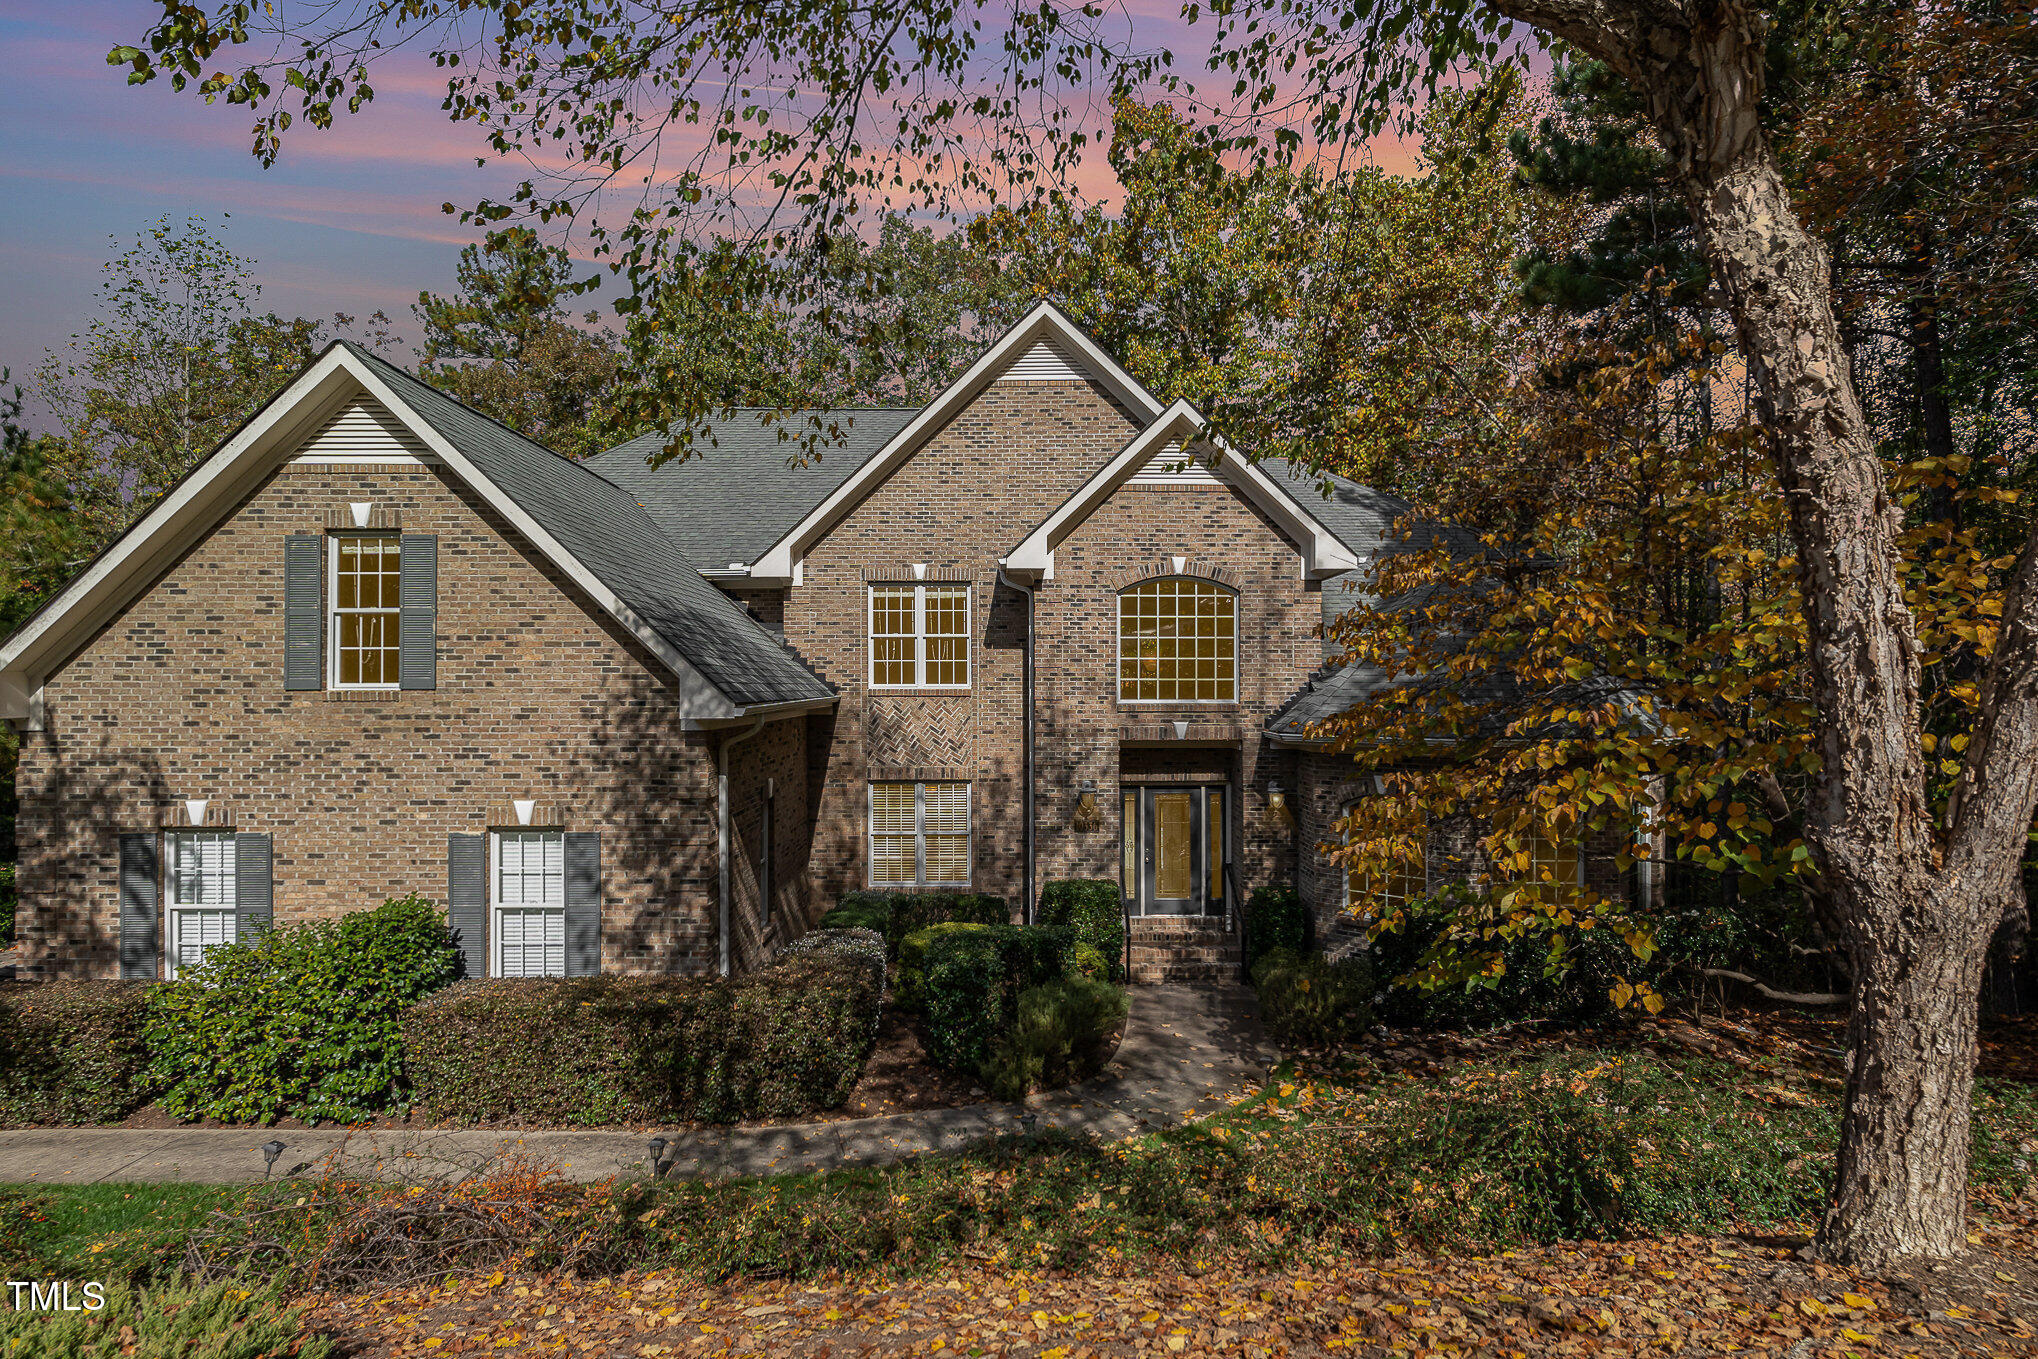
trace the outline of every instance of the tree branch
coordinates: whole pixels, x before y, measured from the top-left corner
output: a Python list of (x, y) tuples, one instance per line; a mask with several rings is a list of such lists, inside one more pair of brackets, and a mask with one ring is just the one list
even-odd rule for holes
[(2038, 800), (2038, 531), (2034, 531), (2021, 553), (2005, 595), (2002, 627), (1983, 682), (1979, 718), (1946, 811), (1948, 835), (1945, 869), (1947, 884), (1975, 893), (1974, 899), (1991, 903), (2009, 897), (2021, 903), (2022, 891), (2012, 892), (2022, 850)]
[(1694, 969), (1705, 976), (1733, 980), (1748, 985), (1766, 998), (1788, 1003), (1810, 1006), (1819, 1006), (1843, 1004), (1851, 1001), (1851, 995), (1844, 993), (1803, 993), (1774, 989), (1750, 974), (1730, 969), (1702, 967)]

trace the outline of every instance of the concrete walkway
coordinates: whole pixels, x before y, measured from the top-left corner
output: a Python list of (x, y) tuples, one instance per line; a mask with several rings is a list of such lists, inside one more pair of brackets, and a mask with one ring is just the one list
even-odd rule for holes
[[(649, 1132), (432, 1129), (327, 1130), (66, 1128), (0, 1132), (0, 1182), (91, 1183), (103, 1181), (237, 1183), (264, 1179), (261, 1144), (274, 1138), (286, 1143), (275, 1174), (304, 1174), (328, 1160), (358, 1176), (410, 1180), (470, 1173), (507, 1154), (557, 1162), (568, 1177), (579, 1180), (647, 1176)], [(1104, 1073), (1084, 1086), (1041, 1098), (1031, 1108), (1037, 1126), (1115, 1139), (1173, 1124), (1224, 1102), (1278, 1058), (1260, 1028), (1251, 990), (1226, 983), (1136, 986), (1121, 1047)], [(756, 1128), (706, 1127), (679, 1134), (666, 1152), (666, 1176), (712, 1178), (887, 1162), (1023, 1130), (1021, 1106), (989, 1103), (848, 1121)]]

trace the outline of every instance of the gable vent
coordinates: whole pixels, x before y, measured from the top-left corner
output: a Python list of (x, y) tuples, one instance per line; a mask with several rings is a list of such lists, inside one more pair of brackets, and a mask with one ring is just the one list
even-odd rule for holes
[(1171, 442), (1130, 477), (1127, 484), (1133, 486), (1162, 487), (1171, 488), (1220, 485), (1220, 481), (1207, 464), (1194, 455), (1184, 452), (1179, 441)]
[(383, 405), (365, 396), (357, 396), (326, 419), (302, 445), (293, 461), (309, 464), (343, 465), (436, 463), (437, 459), (427, 446)]
[(1011, 364), (999, 377), (999, 381), (1022, 382), (1061, 382), (1090, 380), (1091, 375), (1077, 356), (1058, 337), (1050, 336), (1041, 339)]

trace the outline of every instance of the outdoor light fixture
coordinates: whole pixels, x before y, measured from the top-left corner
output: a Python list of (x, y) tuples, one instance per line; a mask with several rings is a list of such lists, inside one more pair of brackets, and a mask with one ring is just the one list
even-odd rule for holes
[(1072, 820), (1074, 830), (1087, 832), (1102, 829), (1103, 819), (1097, 801), (1097, 786), (1093, 780), (1084, 780), (1080, 783)]
[(1020, 1121), (1024, 1135), (1030, 1138), (1035, 1135), (1037, 1116), (1034, 1112), (1029, 1110), (1021, 1114)]
[(265, 1158), (265, 1180), (269, 1178), (273, 1172), (273, 1167), (286, 1148), (285, 1144), (279, 1140), (271, 1140), (261, 1145), (260, 1149)]
[(654, 1178), (662, 1177), (660, 1165), (669, 1141), (660, 1135), (649, 1139), (648, 1148)]
[(1266, 812), (1267, 818), (1276, 828), (1285, 832), (1291, 832), (1297, 827), (1294, 813), (1287, 803), (1286, 792), (1278, 781), (1270, 780), (1267, 787), (1267, 801)]

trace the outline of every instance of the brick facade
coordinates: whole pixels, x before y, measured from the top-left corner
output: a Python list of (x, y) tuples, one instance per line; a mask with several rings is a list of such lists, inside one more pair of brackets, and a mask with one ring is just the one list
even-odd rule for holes
[[(525, 797), (564, 808), (567, 827), (602, 833), (603, 968), (615, 971), (686, 971), (712, 965), (717, 893), (713, 735), (683, 731), (661, 671), (632, 638), (593, 615), (573, 586), (471, 492), (434, 467), (285, 465), (46, 680), (44, 729), (23, 734), (19, 782), (22, 933), (35, 975), (114, 975), (118, 963), (117, 835), (156, 827), (161, 811), (191, 797), (209, 797), (244, 830), (273, 833), (275, 914), (279, 922), (356, 910), (412, 890), (444, 899), (448, 833), (485, 830), (492, 809)], [(360, 500), (399, 515), (404, 532), (438, 535), (437, 688), (364, 694), (285, 691), (282, 669), (284, 537), (323, 529), (329, 513)], [(771, 724), (772, 764), (789, 770), (781, 816), (805, 818), (803, 722)]]

